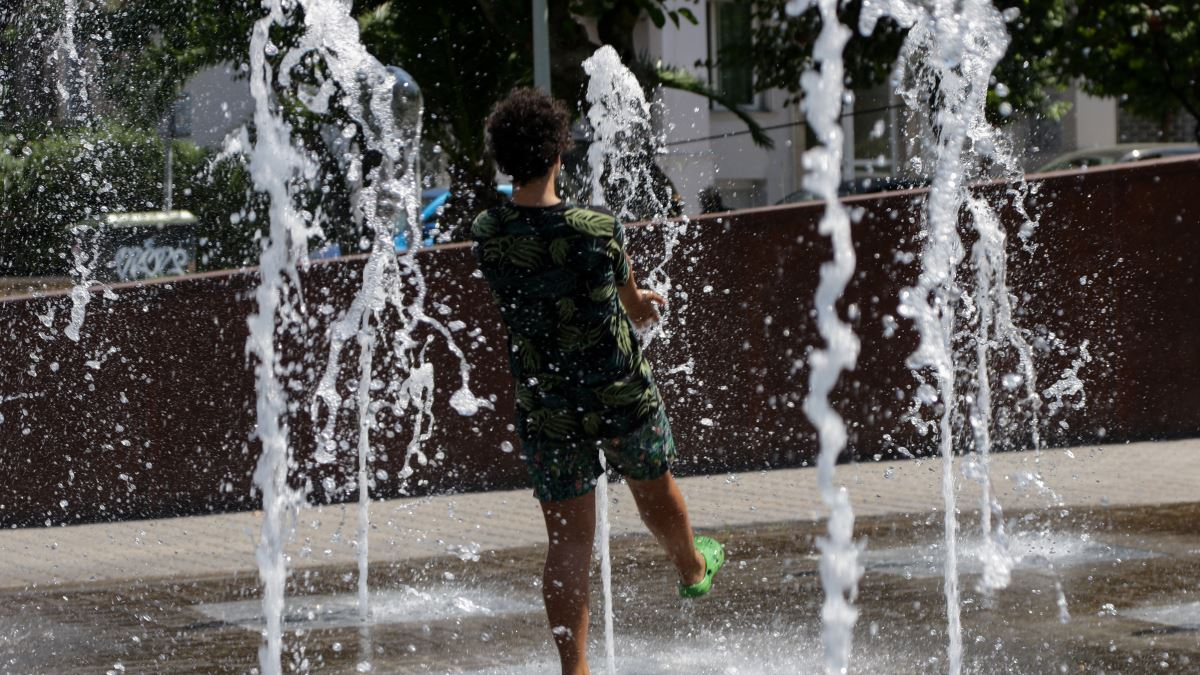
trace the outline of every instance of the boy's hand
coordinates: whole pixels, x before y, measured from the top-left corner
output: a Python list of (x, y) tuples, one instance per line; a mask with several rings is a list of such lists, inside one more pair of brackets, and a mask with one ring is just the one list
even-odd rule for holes
[(665, 307), (667, 303), (661, 295), (651, 290), (637, 289), (631, 298), (623, 298), (627, 313), (634, 324), (638, 329), (643, 329), (660, 322), (659, 307)]

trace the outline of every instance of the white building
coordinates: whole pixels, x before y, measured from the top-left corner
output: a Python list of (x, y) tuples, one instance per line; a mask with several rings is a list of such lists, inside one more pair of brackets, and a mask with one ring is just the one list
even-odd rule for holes
[[(734, 0), (701, 0), (698, 6), (689, 4), (699, 21), (694, 25), (684, 22), (677, 28), (669, 23), (660, 30), (644, 17), (636, 35), (638, 48), (663, 63), (687, 68), (714, 86), (745, 100), (744, 109), (764, 127), (774, 142), (774, 149), (757, 148), (746, 131), (746, 126), (736, 115), (696, 95), (669, 89), (662, 94), (667, 112), (662, 123), (668, 144), (661, 163), (692, 211), (697, 209), (699, 190), (712, 187), (718, 190), (726, 207), (739, 208), (774, 204), (802, 189), (801, 159), (806, 143), (806, 127), (798, 106), (784, 106), (786, 91), (772, 90), (755, 95), (750, 91), (751, 76), (746, 68), (697, 67), (693, 64), (715, 57), (724, 47), (745, 49), (751, 36), (751, 3)], [(1072, 150), (1110, 146), (1122, 141), (1158, 140), (1118, 136), (1118, 107), (1115, 99), (1096, 99), (1073, 87), (1065, 95), (1072, 107), (1061, 122), (1017, 122), (1010, 127), (1028, 171), (1051, 158)], [(884, 85), (870, 90), (856, 91), (842, 123), (846, 141), (855, 151), (847, 154), (843, 171), (845, 177), (904, 175), (905, 151), (899, 101)]]
[[(699, 210), (699, 191), (715, 187), (727, 208), (740, 208), (775, 204), (802, 189), (801, 158), (806, 145), (807, 129), (797, 105), (784, 106), (788, 94), (780, 89), (754, 94), (749, 67), (716, 67), (711, 71), (695, 64), (714, 58), (723, 48), (744, 49), (752, 37), (751, 3), (743, 0), (700, 0), (697, 4), (683, 3), (694, 12), (698, 23), (667, 24), (660, 30), (645, 16), (638, 25), (634, 40), (639, 51), (666, 64), (685, 69), (745, 102), (741, 108), (755, 118), (775, 143), (771, 150), (756, 146), (739, 117), (697, 95), (669, 89), (661, 93), (666, 112), (661, 124), (668, 144), (660, 162), (692, 214)], [(1115, 100), (1090, 97), (1073, 86), (1064, 95), (1072, 105), (1065, 118), (1058, 122), (1019, 121), (1010, 126), (1026, 169), (1031, 170), (1057, 155), (1079, 149), (1097, 148), (1130, 141), (1187, 140), (1186, 130), (1180, 138), (1160, 139), (1151, 126), (1120, 111)], [(906, 175), (905, 138), (898, 100), (885, 86), (856, 92), (843, 123), (845, 138), (855, 151), (847, 154), (843, 172), (846, 177)], [(248, 121), (254, 108), (244, 79), (236, 80), (229, 66), (219, 66), (196, 75), (186, 87), (194, 105), (194, 140), (205, 146), (218, 147), (227, 133)]]

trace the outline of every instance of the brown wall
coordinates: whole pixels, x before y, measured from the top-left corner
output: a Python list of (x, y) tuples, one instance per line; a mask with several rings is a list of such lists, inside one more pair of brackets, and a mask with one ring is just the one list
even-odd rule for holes
[[(115, 287), (116, 300), (94, 293), (80, 344), (62, 336), (71, 305), (66, 295), (0, 300), (0, 323), (7, 336), (0, 354), (0, 471), (0, 526), (159, 516), (252, 508), (254, 384), (244, 347), (255, 274), (250, 270)], [(1086, 339), (1096, 359), (1081, 372), (1088, 394), (1086, 408), (1041, 421), (1047, 443), (1160, 438), (1200, 434), (1200, 162), (1192, 159), (1047, 177), (1029, 203), (1041, 220), (1030, 252), (1010, 236), (1010, 284), (1018, 300), (1020, 325), (1059, 336), (1073, 348)], [(680, 474), (800, 465), (814, 456), (813, 435), (799, 408), (806, 388), (806, 353), (816, 342), (810, 312), (818, 270), (830, 252), (815, 228), (822, 206), (800, 204), (707, 217), (691, 222), (668, 268), (674, 284), (669, 337), (649, 349), (681, 449)], [(395, 420), (383, 418), (379, 465), (390, 473), (374, 490), (380, 496), (517, 487), (525, 483), (519, 456), (501, 452), (512, 410), (502, 331), (467, 246), (449, 246), (421, 254), (430, 281), (430, 296), (468, 326), (456, 334), (472, 365), (474, 392), (495, 398), (496, 410), (461, 418), (446, 403), (457, 384), (457, 364), (439, 339), (429, 349), (439, 377), (436, 433), (425, 452), (433, 461), (403, 486), (395, 479), (404, 435), (384, 436)], [(894, 337), (884, 337), (884, 316), (895, 315), (898, 291), (914, 279), (920, 250), (915, 216), (925, 195), (915, 192), (847, 200), (862, 216), (854, 230), (859, 264), (844, 307), (856, 306), (854, 325), (864, 344), (857, 370), (843, 377), (836, 403), (851, 424), (851, 447), (858, 460), (930, 453), (933, 444), (901, 419), (915, 383), (904, 363), (915, 343), (908, 323), (900, 318)], [(312, 427), (305, 409), (325, 358), (323, 304), (342, 309), (358, 283), (361, 260), (316, 263), (300, 275), (313, 326), (282, 337), (298, 412), (289, 420), (303, 475), (312, 478), (314, 500), (351, 498), (354, 494), (324, 494), (319, 478), (350, 476), (355, 460), (348, 454), (333, 467), (311, 467)], [(663, 233), (635, 227), (630, 242), (642, 274), (661, 257)], [(1054, 381), (1076, 352), (1040, 349), (1041, 389)], [(998, 428), (1000, 445), (1026, 447), (1028, 436), (1019, 414)], [(1003, 185), (983, 188), (1002, 201)], [(467, 337), (478, 328), (484, 340)]]

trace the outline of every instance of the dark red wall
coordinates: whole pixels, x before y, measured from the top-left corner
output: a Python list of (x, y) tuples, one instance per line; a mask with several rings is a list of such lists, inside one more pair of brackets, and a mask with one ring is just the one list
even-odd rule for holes
[[(0, 300), (0, 323), (7, 336), (0, 354), (0, 471), (0, 526), (159, 516), (252, 508), (254, 385), (244, 348), (256, 273), (247, 270), (115, 288), (116, 300), (93, 294), (81, 343), (63, 337), (71, 303), (66, 295)], [(1085, 339), (1095, 360), (1080, 372), (1087, 387), (1087, 407), (1041, 421), (1048, 444), (1178, 437), (1200, 433), (1200, 163), (1192, 159), (1045, 177), (1027, 204), (1040, 217), (1032, 251), (1010, 236), (1010, 283), (1019, 308), (1017, 319), (1039, 347), (1040, 389), (1055, 381)], [(668, 338), (649, 348), (681, 449), (680, 474), (800, 465), (815, 455), (813, 434), (800, 409), (807, 378), (806, 353), (816, 344), (810, 302), (828, 246), (816, 230), (821, 204), (759, 209), (697, 219), (688, 225), (667, 268), (675, 285)], [(525, 483), (518, 453), (502, 453), (512, 409), (501, 328), (467, 246), (446, 246), (420, 255), (430, 282), (430, 303), (442, 303), (468, 326), (455, 334), (471, 363), (474, 392), (495, 398), (495, 409), (467, 419), (451, 411), (447, 399), (458, 385), (456, 362), (438, 339), (428, 349), (438, 373), (437, 430), (425, 453), (432, 460), (403, 485), (395, 478), (407, 435), (378, 432), (380, 464), (389, 474), (374, 489), (381, 496), (518, 487)], [(845, 300), (863, 344), (857, 370), (843, 377), (836, 404), (851, 424), (851, 449), (859, 460), (932, 452), (932, 442), (903, 419), (915, 380), (904, 364), (915, 343), (909, 323), (897, 317), (895, 336), (885, 337), (885, 316), (895, 316), (898, 292), (915, 278), (921, 243), (914, 238), (923, 191), (847, 200), (862, 215), (854, 230), (859, 268)], [(311, 327), (281, 336), (296, 412), (288, 419), (302, 474), (312, 479), (312, 500), (351, 498), (351, 493), (326, 494), (319, 480), (327, 475), (340, 482), (354, 470), (352, 450), (333, 466), (311, 467), (313, 429), (306, 410), (326, 355), (323, 304), (340, 311), (356, 289), (361, 259), (312, 264), (301, 276)], [(630, 245), (642, 275), (662, 257), (662, 232), (633, 227)], [(1001, 446), (1027, 447), (1029, 437), (1019, 413), (997, 428)], [(1007, 198), (1004, 185), (980, 188), (1000, 203)], [(1048, 332), (1066, 341), (1067, 349), (1044, 348)], [(353, 416), (348, 410), (340, 425), (349, 441)], [(997, 385), (1001, 404), (1013, 398)], [(1006, 220), (1014, 228), (1019, 220), (1007, 209)]]

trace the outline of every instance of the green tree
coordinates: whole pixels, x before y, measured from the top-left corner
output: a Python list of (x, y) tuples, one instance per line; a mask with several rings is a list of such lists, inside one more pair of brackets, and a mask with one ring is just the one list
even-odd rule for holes
[[(456, 229), (469, 222), (476, 212), (500, 200), (493, 187), (494, 165), (486, 153), (484, 123), (492, 105), (514, 87), (532, 85), (532, 39), (531, 6), (528, 0), (458, 0), (433, 4), (418, 0), (390, 0), (362, 17), (365, 43), (381, 60), (406, 68), (423, 89), (427, 109), (425, 133), (446, 156), (454, 195), (443, 217), (444, 224)], [(580, 64), (604, 43), (613, 46), (649, 94), (659, 86), (683, 90), (728, 103), (717, 92), (675, 64), (655, 63), (635, 49), (633, 36), (639, 19), (646, 15), (658, 28), (697, 21), (691, 8), (660, 0), (575, 0), (574, 2), (548, 2), (552, 88), (556, 95), (581, 106), (586, 80)], [(770, 140), (751, 116), (730, 105), (749, 126), (756, 141), (769, 146)], [(600, 44), (593, 42), (576, 18), (589, 18), (595, 20)], [(665, 189), (668, 181), (659, 171)]]
[[(1012, 19), (1009, 25), (1010, 45), (1003, 60), (997, 66), (993, 78), (1008, 90), (1003, 98), (993, 92), (989, 97), (989, 112), (995, 122), (1003, 121), (1007, 116), (1000, 114), (1000, 104), (1006, 101), (1013, 110), (1059, 117), (1066, 109), (1053, 96), (1064, 88), (1059, 51), (1065, 30), (1066, 0), (997, 0), (994, 5)], [(801, 99), (800, 75), (812, 66), (812, 47), (821, 28), (819, 17), (814, 7), (797, 17), (788, 19), (784, 10), (789, 0), (759, 0), (754, 3), (755, 29), (752, 47), (748, 53), (717, 55), (728, 62), (749, 61), (755, 72), (755, 90), (783, 89), (791, 95), (790, 104)], [(889, 18), (882, 19), (869, 37), (857, 32), (864, 0), (850, 0), (839, 5), (839, 20), (855, 31), (846, 46), (844, 55), (848, 87), (864, 89), (887, 82), (898, 57), (906, 31)]]
[(0, 8), (0, 132), (36, 132), (59, 115), (60, 105), (55, 73), (58, 45), (56, 38), (61, 22), (61, 8), (57, 3), (31, 2), (26, 4), (18, 3), (4, 3)]
[[(78, 3), (74, 45), (80, 60), (69, 64), (63, 42), (64, 4), (61, 0), (36, 0), (0, 8), (0, 275), (62, 275), (69, 269), (70, 227), (109, 212), (152, 210), (161, 206), (164, 145), (155, 128), (189, 75), (202, 67), (243, 55), (254, 5), (250, 0), (225, 0), (221, 5), (144, 0)], [(252, 260), (256, 249), (247, 216), (259, 207), (244, 165), (238, 160), (215, 161), (213, 154), (183, 140), (174, 144), (175, 206), (197, 213), (201, 268), (240, 266)]]
[(513, 87), (530, 84), (532, 71), (530, 11), (520, 12), (518, 1), (429, 3), (422, 0), (397, 0), (386, 3), (362, 16), (363, 37), (371, 52), (383, 62), (407, 69), (421, 88), (426, 108), (424, 134), (444, 155), (453, 197), (442, 220), (452, 228), (468, 222), (475, 213), (499, 201), (493, 186), (494, 166), (485, 153), (484, 122), (492, 105)]
[(1164, 130), (1181, 108), (1197, 119), (1196, 138), (1200, 143), (1200, 0), (1148, 1), (1138, 2), (1080, 2), (1074, 4), (1066, 33), (1065, 68), (1071, 75), (1083, 78), (1085, 90), (1094, 95), (1118, 97), (1131, 111), (1162, 123)]
[[(92, 221), (107, 213), (146, 211), (159, 207), (162, 199), (161, 170), (164, 160), (164, 145), (153, 133), (115, 124), (105, 124), (52, 133), (33, 140), (17, 134), (0, 137), (0, 276), (66, 276), (71, 268), (72, 225)], [(198, 216), (199, 268), (216, 269), (243, 265), (252, 260), (256, 250), (252, 229), (241, 223), (256, 203), (248, 175), (239, 161), (214, 162), (210, 154), (188, 142), (175, 142), (176, 202), (179, 208), (191, 210)]]

